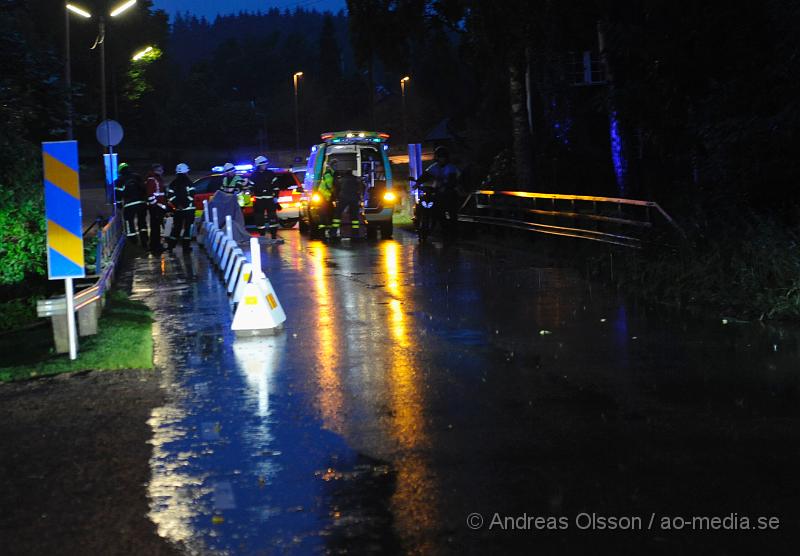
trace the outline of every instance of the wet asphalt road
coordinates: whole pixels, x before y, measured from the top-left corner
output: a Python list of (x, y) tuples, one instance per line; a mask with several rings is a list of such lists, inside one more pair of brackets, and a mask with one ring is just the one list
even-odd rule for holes
[[(236, 339), (230, 330), (231, 312), (221, 279), (201, 251), (138, 259), (133, 268), (133, 295), (155, 309), (156, 358), (170, 401), (152, 414), (153, 445), (150, 516), (161, 534), (194, 554), (416, 553), (669, 554), (795, 554), (797, 549), (800, 452), (797, 334), (742, 325), (683, 321), (637, 307), (592, 287), (572, 271), (533, 263), (520, 255), (484, 252), (480, 248), (419, 246), (411, 236), (398, 231), (398, 240), (328, 246), (288, 231), (285, 245), (263, 248), (263, 265), (289, 317), (284, 330), (272, 338)], [(776, 517), (779, 529), (735, 531), (664, 530), (664, 517), (729, 517), (728, 523)], [(640, 531), (600, 530), (599, 517), (641, 518)], [(532, 520), (496, 525), (499, 518), (551, 517), (561, 530), (540, 531)], [(484, 523), (474, 531), (467, 525), (471, 513), (480, 513)]]

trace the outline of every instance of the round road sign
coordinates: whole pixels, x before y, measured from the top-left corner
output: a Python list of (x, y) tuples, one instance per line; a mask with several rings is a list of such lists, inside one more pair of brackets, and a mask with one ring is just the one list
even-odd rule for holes
[(111, 120), (105, 120), (99, 124), (96, 130), (96, 137), (100, 144), (106, 147), (119, 145), (118, 144), (122, 141), (124, 134), (122, 126), (117, 121)]

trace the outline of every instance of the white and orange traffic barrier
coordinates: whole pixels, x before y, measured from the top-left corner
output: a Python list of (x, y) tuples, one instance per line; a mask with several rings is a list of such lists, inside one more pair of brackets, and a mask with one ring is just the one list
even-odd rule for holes
[(260, 246), (257, 238), (251, 238), (251, 263), (246, 264), (248, 272), (242, 271), (241, 278), (234, 294), (235, 314), (231, 328), (238, 336), (244, 336), (274, 333), (281, 328), (286, 319), (286, 314), (271, 283), (261, 269)]

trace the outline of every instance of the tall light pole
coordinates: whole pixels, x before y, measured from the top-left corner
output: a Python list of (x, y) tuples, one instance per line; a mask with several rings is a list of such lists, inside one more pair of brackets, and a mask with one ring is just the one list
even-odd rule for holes
[[(106, 35), (105, 24), (105, 17), (100, 15), (99, 22), (99, 32), (96, 44), (99, 44), (101, 49), (101, 74), (102, 90), (101, 95), (102, 121), (107, 121), (107, 103), (106, 80), (105, 47), (105, 39)], [(117, 17), (135, 5), (137, 0), (127, 0), (111, 10), (109, 14), (110, 17)]]
[(407, 122), (406, 107), (406, 87), (410, 80), (410, 76), (405, 76), (400, 80), (401, 88), (402, 110), (402, 120), (403, 138), (404, 144), (408, 144)]
[[(69, 11), (87, 19), (92, 17), (91, 13), (75, 4), (67, 3), (65, 6), (66, 10), (65, 27), (65, 74), (67, 105), (67, 139), (73, 139), (72, 102), (71, 69), (70, 28)], [(105, 17), (100, 15), (98, 35), (92, 48), (100, 47), (101, 104), (101, 113), (103, 121), (107, 120), (107, 102), (105, 66)], [(113, 8), (108, 14), (112, 17), (117, 17), (135, 5), (137, 0), (128, 0)]]
[(65, 82), (66, 94), (67, 116), (66, 120), (67, 126), (67, 140), (73, 140), (73, 117), (72, 94), (71, 71), (71, 52), (70, 29), (70, 12), (74, 13), (87, 19), (92, 18), (90, 13), (72, 4), (66, 4), (65, 9)]
[(303, 72), (301, 71), (293, 74), (294, 96), (295, 126), (295, 151), (299, 151), (300, 147), (299, 115), (298, 90), (299, 83), (299, 79), (303, 76)]

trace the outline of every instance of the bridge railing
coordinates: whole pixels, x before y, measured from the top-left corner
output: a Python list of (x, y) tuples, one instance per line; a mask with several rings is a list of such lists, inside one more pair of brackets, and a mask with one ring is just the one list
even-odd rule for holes
[(652, 236), (656, 227), (666, 226), (679, 235), (683, 235), (681, 228), (656, 202), (620, 198), (512, 191), (479, 190), (470, 194), (460, 208), (459, 221), (483, 224), (559, 236), (578, 238), (640, 249), (643, 242)]
[[(81, 336), (98, 334), (98, 321), (106, 292), (110, 287), (118, 269), (119, 260), (125, 243), (124, 224), (121, 213), (117, 213), (103, 227), (98, 221), (95, 273), (77, 281), (77, 290), (74, 296), (74, 308), (78, 315), (78, 328)], [(63, 295), (37, 301), (37, 316), (51, 318), (54, 342), (57, 353), (67, 353), (69, 349), (67, 337), (66, 298)], [(86, 232), (92, 231), (93, 226)]]

